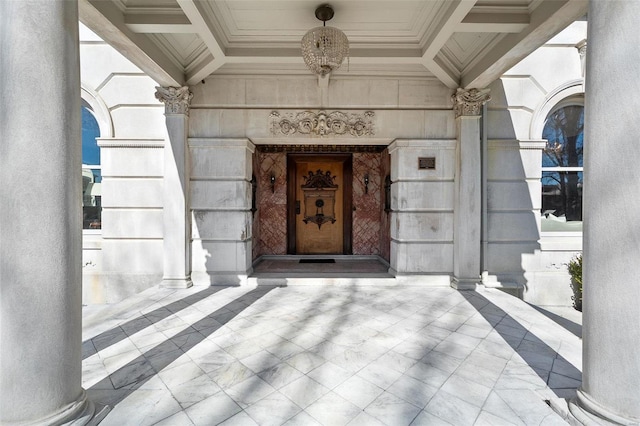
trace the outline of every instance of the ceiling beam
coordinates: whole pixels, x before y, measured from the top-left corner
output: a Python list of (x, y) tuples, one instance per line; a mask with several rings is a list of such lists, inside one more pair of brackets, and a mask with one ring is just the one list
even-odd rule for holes
[(210, 23), (206, 18), (203, 8), (203, 3), (195, 0), (177, 0), (179, 5), (194, 27), (195, 31), (205, 44), (212, 56), (209, 61), (203, 62), (205, 63), (187, 77), (187, 84), (191, 85), (196, 84), (214, 72), (221, 67), (227, 62), (227, 58), (222, 48), (221, 44), (216, 37)]
[(220, 43), (216, 38), (210, 23), (206, 18), (203, 9), (203, 2), (194, 0), (177, 0), (179, 4), (186, 16), (193, 25), (196, 33), (199, 35), (215, 59), (216, 60), (224, 60), (225, 54)]
[(468, 88), (485, 88), (507, 71), (574, 21), (584, 15), (588, 8), (588, 0), (544, 0), (531, 14), (530, 23), (525, 30), (517, 34), (509, 34), (485, 55), (483, 59), (466, 73), (461, 79), (461, 87)]
[(117, 50), (161, 86), (181, 86), (185, 83), (184, 71), (177, 66), (144, 34), (137, 34), (127, 27), (122, 13), (111, 1), (79, 0), (79, 20)]
[(435, 60), (436, 56), (452, 35), (463, 20), (475, 5), (478, 0), (453, 0), (447, 2), (448, 8), (444, 16), (433, 30), (430, 37), (426, 43), (422, 59), (423, 65), (432, 73), (446, 85), (451, 88), (455, 88), (459, 87), (459, 78), (453, 70), (449, 70)]
[(128, 28), (137, 33), (194, 33), (195, 31), (188, 18), (183, 13), (177, 13), (167, 14), (163, 13), (161, 14), (125, 14), (124, 21)]
[(456, 28), (454, 32), (471, 32), (482, 33), (486, 32), (497, 33), (518, 33), (526, 29), (530, 23), (530, 16), (526, 13), (520, 13), (516, 14), (512, 13), (494, 13), (490, 14), (486, 13), (469, 13)]

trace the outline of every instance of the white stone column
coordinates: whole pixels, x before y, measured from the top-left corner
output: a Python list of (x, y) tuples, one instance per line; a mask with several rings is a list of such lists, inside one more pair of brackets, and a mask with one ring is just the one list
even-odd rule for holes
[(481, 225), (481, 163), (480, 122), (482, 105), (491, 99), (488, 90), (482, 90), (472, 89), (468, 90), (458, 89), (453, 98), (457, 127), (456, 167), (455, 172), (454, 237), (453, 279), (451, 283), (452, 287), (460, 290), (475, 289), (476, 284), (480, 282)]
[(640, 68), (640, 2), (633, 0), (620, 1), (590, 1), (588, 41), (585, 135), (583, 290), (583, 380), (575, 403), (570, 407), (573, 414), (585, 425), (589, 420), (598, 424), (606, 424), (605, 420), (619, 424), (640, 424), (640, 282), (640, 264), (638, 260), (640, 236), (640, 154), (638, 108), (637, 95), (640, 91), (638, 72)]
[(80, 425), (88, 421), (94, 409), (81, 386), (81, 243), (82, 221), (80, 88), (78, 25), (78, 5), (76, 1), (23, 1), (0, 1), (0, 85), (2, 92), (0, 105), (0, 424), (61, 424), (76, 419)]
[(163, 232), (163, 268), (164, 272), (161, 286), (168, 288), (187, 288), (192, 286), (191, 273), (190, 242), (190, 224), (188, 206), (189, 180), (188, 138), (188, 119), (190, 102), (193, 95), (186, 86), (181, 88), (167, 87), (157, 87), (156, 98), (165, 104), (165, 113), (169, 142), (165, 144), (164, 193), (163, 215), (164, 219)]

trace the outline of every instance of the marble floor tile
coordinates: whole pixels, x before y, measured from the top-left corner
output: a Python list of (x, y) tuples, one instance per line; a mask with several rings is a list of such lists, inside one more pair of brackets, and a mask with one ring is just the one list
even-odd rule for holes
[(421, 411), (411, 424), (411, 426), (456, 426), (436, 416), (425, 411)]
[(298, 370), (305, 374), (316, 368), (325, 362), (326, 360), (322, 357), (318, 355), (311, 352), (306, 351), (295, 355), (287, 359), (286, 362), (293, 367)]
[(236, 404), (231, 398), (221, 391), (198, 403), (186, 408), (185, 412), (189, 417), (195, 426), (207, 426), (216, 425), (228, 419), (238, 413), (242, 411), (241, 407)]
[(277, 357), (281, 360), (285, 360), (305, 351), (305, 349), (293, 343), (281, 338), (281, 341), (271, 345), (265, 347), (267, 351)]
[(388, 392), (384, 392), (365, 409), (365, 412), (388, 426), (397, 426), (410, 425), (421, 410), (417, 407), (394, 395)]
[(388, 392), (412, 404), (421, 409), (425, 407), (429, 401), (439, 389), (436, 387), (430, 386), (408, 375), (403, 375), (386, 390)]
[(193, 362), (198, 365), (201, 369), (207, 373), (212, 372), (224, 366), (232, 363), (238, 360), (237, 359), (222, 349), (200, 356), (196, 358), (192, 358)]
[(228, 388), (247, 379), (256, 374), (238, 361), (223, 365), (223, 366), (211, 372), (207, 373), (217, 385), (224, 389)]
[(519, 426), (526, 426), (520, 418), (511, 408), (495, 391), (492, 391), (488, 397), (482, 409), (483, 412), (488, 413), (505, 420), (512, 424)]
[(353, 373), (329, 361), (309, 372), (307, 376), (320, 383), (330, 389), (332, 389), (339, 385), (353, 375)]
[(186, 413), (184, 411), (180, 411), (164, 419), (159, 422), (154, 424), (154, 426), (193, 426), (193, 423)]
[(274, 289), (229, 288), (170, 290), (157, 288), (110, 307), (84, 307), (83, 384), (92, 400), (114, 406), (106, 424), (159, 424), (166, 425), (341, 424), (348, 421), (351, 425), (454, 424), (559, 424), (563, 421), (542, 400), (575, 393), (581, 377), (581, 341), (575, 334), (564, 329), (530, 306), (498, 291), (458, 292), (450, 288), (392, 287), (363, 286), (351, 288), (308, 286), (292, 286)]
[(117, 403), (102, 421), (100, 424), (108, 426), (137, 425), (152, 425), (183, 410), (179, 403), (168, 392), (161, 390), (138, 390)]
[(460, 376), (456, 372), (446, 381), (440, 389), (463, 400), (480, 408), (483, 406), (492, 389), (492, 388), (484, 386)]
[(322, 424), (309, 415), (306, 411), (303, 411), (298, 414), (286, 422), (283, 426), (322, 426)]
[(385, 426), (385, 424), (375, 418), (366, 412), (362, 411), (347, 425), (352, 426)]
[(316, 381), (306, 376), (304, 376), (279, 389), (279, 391), (295, 403), (302, 408), (305, 408), (317, 400), (324, 395), (329, 392), (329, 389)]
[(255, 422), (245, 411), (241, 411), (228, 419), (219, 424), (219, 426), (259, 426), (259, 423)]
[(245, 411), (256, 423), (262, 426), (277, 426), (283, 424), (303, 410), (281, 393), (276, 391), (272, 393), (248, 407)]
[(357, 374), (360, 377), (374, 384), (383, 389), (386, 389), (394, 383), (398, 378), (402, 376), (402, 373), (386, 367), (383, 362), (376, 362), (368, 365), (360, 370)]
[(222, 389), (205, 374), (202, 375), (185, 382), (172, 385), (169, 390), (173, 396), (180, 404), (184, 409), (203, 400), (219, 392)]
[(424, 410), (428, 413), (436, 416), (454, 425), (458, 426), (473, 425), (481, 410), (480, 408), (453, 395), (443, 391), (439, 391), (431, 400)]
[(283, 362), (276, 365), (259, 373), (258, 376), (275, 388), (278, 389), (304, 376), (305, 375), (288, 364)]
[(335, 388), (334, 392), (352, 403), (362, 409), (364, 409), (379, 396), (383, 393), (383, 389), (364, 379), (356, 375), (349, 378), (343, 383)]
[(276, 391), (271, 385), (257, 376), (253, 376), (229, 388), (225, 389), (225, 391), (238, 405), (244, 409), (262, 399), (268, 395)]
[(171, 389), (183, 384), (191, 382), (192, 380), (206, 374), (198, 365), (193, 362), (187, 362), (189, 363), (172, 368), (164, 370), (158, 373), (159, 378), (166, 384), (169, 389)]
[(261, 351), (247, 357), (239, 359), (241, 360), (239, 361), (255, 373), (258, 373), (262, 371), (270, 368), (280, 363), (281, 361), (280, 359), (269, 352), (265, 350)]
[(342, 426), (347, 424), (351, 421), (361, 412), (360, 408), (333, 392), (329, 392), (306, 408), (305, 411), (322, 424), (328, 426)]

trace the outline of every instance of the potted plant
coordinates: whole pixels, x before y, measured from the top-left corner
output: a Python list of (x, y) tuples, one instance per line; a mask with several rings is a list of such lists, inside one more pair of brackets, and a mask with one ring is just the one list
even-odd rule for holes
[(573, 296), (572, 296), (574, 308), (579, 311), (582, 311), (582, 254), (579, 254), (568, 263), (568, 271), (571, 276), (571, 287), (573, 292)]

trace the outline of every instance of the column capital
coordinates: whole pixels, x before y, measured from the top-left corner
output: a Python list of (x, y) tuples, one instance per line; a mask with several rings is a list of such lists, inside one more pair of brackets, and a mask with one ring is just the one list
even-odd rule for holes
[(483, 104), (491, 100), (491, 97), (489, 93), (489, 89), (472, 89), (466, 90), (459, 87), (456, 92), (452, 96), (456, 118), (463, 116), (479, 116)]
[(578, 51), (579, 54), (581, 59), (585, 57), (586, 57), (587, 49), (587, 39), (583, 39), (583, 40), (576, 44), (575, 46)]
[(181, 87), (156, 87), (155, 97), (161, 102), (165, 104), (165, 114), (183, 114), (188, 115), (190, 103), (193, 95), (189, 90), (189, 86), (185, 86)]

